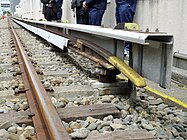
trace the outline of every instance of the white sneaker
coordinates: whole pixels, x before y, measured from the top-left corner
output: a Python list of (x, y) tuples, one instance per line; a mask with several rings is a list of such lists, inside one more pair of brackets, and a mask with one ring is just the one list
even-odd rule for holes
[(125, 50), (124, 51), (124, 56), (128, 56), (129, 55), (129, 51)]

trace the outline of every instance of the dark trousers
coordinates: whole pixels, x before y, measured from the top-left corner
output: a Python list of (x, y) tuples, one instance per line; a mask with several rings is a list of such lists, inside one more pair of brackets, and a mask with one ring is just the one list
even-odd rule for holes
[(54, 10), (50, 7), (45, 6), (45, 9), (44, 16), (47, 21), (57, 20), (57, 14), (53, 11)]
[[(132, 23), (133, 21), (135, 11), (136, 5), (135, 6), (136, 2), (134, 5), (131, 5), (128, 3), (124, 4), (117, 4), (116, 9), (116, 21), (117, 25), (119, 23)], [(125, 44), (125, 50), (128, 51), (129, 51), (129, 47), (133, 44), (131, 43), (126, 41)]]
[(61, 21), (62, 15), (62, 9), (60, 7), (57, 13), (57, 20), (60, 21)]
[(88, 8), (89, 18), (89, 25), (92, 25), (101, 26), (102, 18), (104, 14), (105, 10), (102, 10), (94, 8), (90, 8), (89, 10)]
[(116, 8), (116, 22), (119, 23), (123, 23), (123, 22), (127, 23), (131, 22), (129, 23), (133, 22), (134, 12), (132, 8), (129, 4), (124, 4), (120, 5), (117, 5)]
[(86, 24), (86, 26), (89, 22), (88, 21), (88, 11), (83, 9), (84, 8), (76, 8), (76, 18), (77, 24)]

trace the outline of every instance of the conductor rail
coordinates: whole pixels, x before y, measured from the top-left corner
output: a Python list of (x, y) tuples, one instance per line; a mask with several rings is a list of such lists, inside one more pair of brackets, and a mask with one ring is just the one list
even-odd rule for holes
[[(96, 44), (122, 60), (124, 60), (124, 41), (132, 42), (132, 47), (129, 54), (129, 66), (133, 68), (139, 75), (157, 83), (164, 88), (169, 88), (171, 80), (171, 71), (173, 51), (173, 36), (166, 33), (156, 33), (128, 31), (106, 28), (95, 26), (84, 25), (64, 23), (57, 23), (51, 22), (30, 20), (20, 19), (12, 19), (16, 22), (20, 24), (26, 28), (30, 28), (31, 29), (28, 25), (29, 23), (38, 27), (44, 27), (47, 29), (51, 29), (65, 33), (63, 34), (71, 35), (75, 37), (78, 37), (85, 40), (90, 40)], [(36, 28), (34, 32), (47, 40), (52, 43), (56, 43), (52, 40), (56, 39), (59, 40), (55, 45), (62, 49), (67, 45), (68, 39), (61, 37), (45, 31), (39, 30), (41, 29)]]

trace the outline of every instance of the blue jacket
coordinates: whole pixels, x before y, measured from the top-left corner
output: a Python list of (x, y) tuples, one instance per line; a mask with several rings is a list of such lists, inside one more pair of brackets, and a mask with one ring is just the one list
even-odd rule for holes
[(107, 0), (85, 0), (86, 2), (86, 6), (87, 4), (88, 8), (94, 8), (104, 10), (106, 10), (107, 2)]

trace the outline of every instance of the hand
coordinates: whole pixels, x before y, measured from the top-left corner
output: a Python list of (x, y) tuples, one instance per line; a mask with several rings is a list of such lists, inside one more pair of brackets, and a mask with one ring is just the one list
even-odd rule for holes
[(53, 1), (54, 0), (49, 0), (49, 3), (52, 3)]
[(86, 1), (84, 1), (83, 4), (83, 8), (87, 9), (85, 8), (87, 8), (86, 3)]

